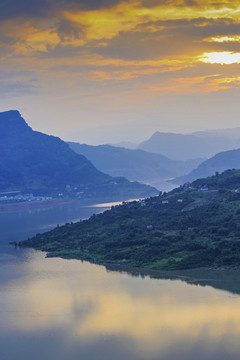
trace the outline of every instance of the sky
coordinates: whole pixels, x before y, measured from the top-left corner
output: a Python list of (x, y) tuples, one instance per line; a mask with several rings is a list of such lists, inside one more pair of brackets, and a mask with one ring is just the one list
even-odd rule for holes
[(139, 142), (148, 138), (156, 131), (187, 133), (199, 130), (239, 127), (240, 71), (240, 2), (223, 0), (208, 1), (202, 0), (51, 0), (0, 0), (0, 111), (17, 109), (33, 129), (58, 136), (64, 139), (93, 144), (112, 143), (123, 141)]

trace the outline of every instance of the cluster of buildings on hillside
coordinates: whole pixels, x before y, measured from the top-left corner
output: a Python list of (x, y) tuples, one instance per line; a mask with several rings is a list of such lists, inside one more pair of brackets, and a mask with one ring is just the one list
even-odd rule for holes
[(0, 193), (0, 202), (4, 203), (15, 202), (24, 202), (43, 201), (52, 200), (52, 197), (40, 196), (34, 196), (32, 193), (28, 194), (22, 194), (19, 192), (7, 192), (5, 193)]
[[(184, 184), (183, 187), (184, 191), (187, 191), (194, 190), (194, 187), (191, 186), (193, 185), (189, 182), (188, 182)], [(200, 192), (205, 192), (209, 190), (208, 185), (206, 184), (202, 185), (200, 185), (197, 190)]]

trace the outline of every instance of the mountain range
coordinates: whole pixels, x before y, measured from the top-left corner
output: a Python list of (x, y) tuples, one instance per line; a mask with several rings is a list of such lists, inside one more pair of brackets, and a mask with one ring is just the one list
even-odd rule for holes
[(90, 145), (68, 142), (70, 148), (77, 153), (85, 156), (89, 160), (90, 160), (97, 169), (112, 176), (123, 176), (132, 181), (140, 181), (154, 185), (162, 183), (168, 179), (185, 174), (186, 174), (199, 165), (204, 159), (196, 159), (183, 162), (181, 161), (172, 160), (160, 154), (152, 153), (141, 150), (132, 150), (124, 148), (107, 145), (92, 146)]
[[(136, 181), (144, 182), (156, 186), (161, 190), (171, 190), (175, 185), (201, 178), (232, 168), (240, 169), (240, 149), (220, 152), (207, 160), (201, 159), (190, 159), (195, 155), (200, 154), (200, 139), (202, 142), (201, 151), (207, 153), (211, 149), (219, 147), (223, 150), (227, 146), (238, 144), (239, 133), (238, 129), (227, 129), (224, 138), (224, 130), (194, 133), (189, 135), (155, 133), (150, 140), (144, 143), (167, 146), (167, 137), (170, 142), (168, 152), (174, 152), (178, 148), (181, 157), (188, 155), (188, 161), (173, 160), (162, 154), (150, 152), (140, 149), (133, 150), (109, 145), (94, 146), (75, 143), (66, 143), (59, 138), (35, 131), (27, 124), (18, 111), (0, 112), (0, 193), (15, 190), (19, 191), (41, 193), (66, 192), (71, 195), (82, 197), (103, 197), (107, 194), (113, 198), (125, 198), (150, 196), (157, 193), (157, 190), (149, 186), (137, 183)], [(169, 188), (164, 188), (166, 180), (174, 178), (173, 183), (169, 184)], [(188, 146), (190, 152), (185, 152)], [(162, 138), (166, 140), (158, 142)], [(173, 144), (176, 139), (176, 146)]]
[(34, 191), (44, 193), (64, 191), (75, 191), (88, 196), (96, 197), (115, 196), (120, 198), (139, 197), (156, 194), (157, 190), (149, 186), (137, 183), (130, 182), (123, 178), (114, 178), (96, 169), (91, 162), (82, 155), (77, 154), (63, 141), (59, 138), (34, 131), (27, 124), (18, 111), (13, 110), (0, 113), (0, 192), (18, 190), (26, 192)]
[(217, 154), (211, 158), (203, 162), (195, 169), (188, 174), (184, 176), (178, 177), (172, 181), (177, 184), (182, 184), (186, 182), (190, 182), (199, 178), (202, 178), (213, 175), (218, 172), (220, 173), (226, 170), (231, 169), (240, 169), (240, 149), (235, 149), (237, 150), (233, 150), (222, 152)]
[(156, 132), (147, 140), (139, 144), (138, 149), (161, 154), (175, 160), (180, 160), (182, 161), (197, 158), (209, 158), (220, 152), (240, 148), (240, 128), (235, 129), (215, 130), (209, 131), (197, 132), (190, 134), (184, 134), (168, 133)]

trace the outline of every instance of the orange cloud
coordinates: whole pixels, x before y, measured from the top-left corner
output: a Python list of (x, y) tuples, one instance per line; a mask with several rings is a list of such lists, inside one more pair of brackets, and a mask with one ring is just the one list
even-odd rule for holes
[[(201, 73), (201, 63), (227, 65), (240, 63), (240, 53), (229, 51), (214, 52), (208, 51), (212, 43), (228, 43), (240, 41), (240, 35), (208, 37), (201, 43), (201, 36), (190, 44), (184, 55), (180, 52), (174, 56), (166, 56), (167, 39), (163, 44), (163, 49), (153, 57), (151, 53), (147, 54), (149, 60), (138, 60), (137, 56), (132, 60), (122, 60), (120, 48), (116, 55), (108, 52), (111, 47), (110, 41), (124, 32), (144, 32), (144, 41), (138, 40), (138, 51), (141, 52), (141, 45), (144, 53), (144, 46), (151, 36), (152, 45), (156, 40), (156, 47), (160, 43), (159, 39), (166, 38), (167, 30), (166, 25), (162, 25), (161, 21), (167, 20), (184, 20), (203, 19), (210, 20), (225, 19), (237, 23), (240, 16), (240, 7), (239, 2), (221, 1), (210, 3), (204, 0), (193, 6), (186, 6), (183, 1), (162, 1), (153, 6), (148, 6), (139, 0), (121, 2), (107, 9), (103, 8), (95, 10), (78, 10), (74, 11), (67, 9), (60, 12), (56, 12), (56, 16), (50, 19), (41, 19), (22, 22), (13, 20), (3, 22), (0, 26), (0, 34), (4, 39), (0, 45), (9, 51), (8, 57), (3, 58), (8, 67), (12, 65), (25, 70), (30, 70), (36, 73), (41, 80), (46, 83), (51, 79), (59, 84), (60, 80), (71, 84), (81, 81), (91, 82), (114, 83), (129, 80), (133, 81), (141, 77), (145, 77), (143, 86), (150, 91), (164, 91), (168, 93), (197, 92), (206, 92), (226, 89), (238, 86), (238, 74), (229, 75), (221, 74), (221, 80), (214, 75), (216, 72), (213, 67), (211, 80)], [(181, 78), (174, 78), (174, 72), (194, 67), (199, 70), (197, 76), (182, 75)], [(156, 86), (153, 75), (168, 74), (168, 79), (162, 78)], [(60, 25), (61, 21), (66, 21), (71, 30), (65, 31)], [(51, 50), (56, 49), (62, 51), (63, 56), (53, 56)], [(96, 54), (100, 48), (106, 50), (105, 55)], [(177, 42), (175, 32), (169, 41)], [(73, 55), (68, 52), (69, 48), (75, 48)], [(158, 41), (153, 37), (158, 30)], [(40, 57), (38, 53), (44, 53), (45, 59)], [(203, 20), (198, 26), (206, 26)], [(19, 56), (10, 58), (12, 54)], [(184, 41), (184, 34), (180, 39)], [(181, 48), (180, 43), (175, 46)], [(178, 26), (176, 21), (173, 26)], [(124, 50), (124, 44), (120, 43)], [(6, 37), (9, 41), (5, 41)]]
[(233, 35), (229, 36), (218, 36), (205, 39), (205, 41), (210, 42), (217, 42), (221, 43), (228, 42), (240, 42), (240, 35)]
[(9, 39), (9, 44), (6, 45), (8, 48), (13, 50), (15, 54), (25, 55), (29, 55), (33, 54), (37, 52), (47, 52), (51, 49), (56, 47), (60, 43), (60, 39), (58, 34), (56, 30), (53, 26), (41, 28), (39, 24), (35, 24), (31, 21), (24, 22), (9, 20), (11, 21), (6, 21), (1, 24), (0, 29), (2, 35)]
[[(195, 7), (193, 6), (177, 6), (176, 2), (170, 3), (165, 3), (150, 8), (143, 6), (140, 1), (131, 1), (129, 2), (123, 2), (109, 9), (106, 9), (72, 12), (66, 9), (63, 13), (63, 17), (75, 24), (75, 26), (84, 26), (86, 41), (92, 40), (111, 39), (123, 31), (132, 31), (139, 25), (149, 22), (156, 22), (160, 20), (174, 20), (187, 19), (189, 20), (198, 18), (215, 19), (227, 18), (239, 21), (240, 8), (239, 3), (222, 1), (217, 3), (210, 3), (207, 1), (202, 1), (200, 6)], [(149, 31), (157, 31), (154, 25), (145, 28)]]
[(240, 76), (225, 76), (222, 74), (217, 74), (209, 76), (199, 76), (174, 78), (173, 76), (163, 80), (158, 83), (146, 85), (145, 88), (138, 89), (138, 97), (143, 99), (150, 98), (154, 98), (163, 95), (179, 94), (183, 95), (192, 94), (207, 94), (212, 92), (221, 91), (227, 90), (233, 88), (240, 88)]

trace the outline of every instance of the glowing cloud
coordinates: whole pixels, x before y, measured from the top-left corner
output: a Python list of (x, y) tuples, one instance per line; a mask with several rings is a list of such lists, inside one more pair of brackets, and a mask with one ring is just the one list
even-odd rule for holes
[(226, 42), (240, 42), (240, 35), (233, 35), (231, 36), (221, 36), (213, 37), (205, 39), (205, 41), (210, 42), (217, 42), (221, 43)]
[[(173, 2), (170, 4), (165, 3), (152, 7), (147, 7), (142, 5), (141, 1), (131, 1), (129, 2), (122, 2), (115, 6), (109, 9), (105, 9), (86, 11), (77, 11), (73, 12), (67, 9), (61, 13), (63, 17), (77, 26), (83, 27), (87, 41), (92, 40), (111, 39), (123, 31), (135, 31), (137, 26), (151, 22), (174, 20), (190, 20), (199, 18), (212, 19), (223, 19), (227, 18), (238, 21), (240, 12), (240, 6), (236, 6), (234, 2), (226, 5), (226, 2), (215, 4), (209, 4), (209, 2), (205, 2), (200, 6), (185, 6), (181, 3), (177, 2)], [(154, 32), (158, 30), (154, 25), (150, 26), (146, 25), (149, 32)]]
[[(174, 107), (166, 106), (166, 114), (178, 128), (181, 120), (189, 125), (186, 114), (198, 95), (203, 97), (211, 92), (219, 92), (219, 100), (226, 94), (227, 104), (232, 104), (234, 93), (238, 98), (240, 73), (239, 74), (240, 50), (235, 50), (240, 41), (240, 33), (238, 29), (240, 21), (240, 1), (220, 0), (216, 1), (198, 0), (193, 1), (181, 0), (145, 0), (89, 1), (85, 0), (77, 1), (68, 1), (32, 2), (30, 11), (25, 7), (5, 15), (1, 11), (0, 34), (0, 67), (3, 79), (1, 83), (1, 88), (9, 102), (2, 100), (2, 109), (19, 107), (23, 111), (32, 107), (32, 113), (28, 116), (36, 119), (35, 110), (39, 107), (39, 123), (43, 124), (42, 119), (48, 119), (39, 130), (72, 138), (72, 133), (66, 135), (64, 109), (68, 107), (74, 110), (76, 114), (82, 114), (81, 119), (87, 118), (92, 127), (123, 121), (121, 112), (131, 108), (132, 113), (130, 118), (156, 118), (166, 103), (165, 98), (172, 104), (171, 96), (176, 99), (181, 97), (181, 101), (174, 101)], [(77, 126), (80, 135), (87, 122), (83, 120), (76, 124), (77, 115), (70, 114), (71, 129)], [(218, 127), (214, 122), (216, 117), (211, 116), (206, 126)], [(233, 107), (229, 105), (229, 116), (233, 119), (238, 118), (233, 112)], [(21, 73), (20, 79), (13, 79), (12, 75), (16, 69)], [(207, 108), (215, 107), (207, 95), (208, 104)], [(184, 115), (180, 120), (178, 108), (183, 109)], [(202, 107), (196, 112), (200, 119)], [(40, 9), (42, 3), (47, 3), (46, 8)], [(29, 72), (33, 81), (29, 84)], [(26, 83), (30, 90), (26, 93)], [(53, 118), (60, 120), (54, 124)], [(217, 94), (212, 95), (217, 100)], [(49, 109), (54, 112), (51, 116)], [(32, 105), (35, 100), (37, 105)]]
[[(1, 23), (0, 29), (0, 33), (9, 40), (8, 48), (13, 50), (15, 54), (20, 54), (26, 56), (35, 54), (37, 52), (43, 52), (47, 53), (51, 49), (55, 48), (61, 41), (59, 36), (56, 30), (53, 26), (41, 27), (40, 24), (35, 24), (31, 21), (22, 22), (18, 21), (7, 21)], [(4, 47), (4, 44), (1, 45)]]

